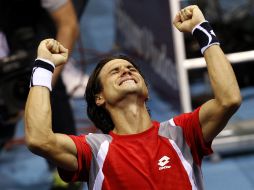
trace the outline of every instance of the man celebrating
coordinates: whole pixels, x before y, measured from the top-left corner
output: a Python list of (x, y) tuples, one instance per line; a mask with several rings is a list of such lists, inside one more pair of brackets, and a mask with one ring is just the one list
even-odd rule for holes
[(189, 6), (180, 11), (174, 19), (174, 25), (180, 32), (192, 32), (200, 44), (202, 52), (205, 58), (215, 98), (210, 100), (192, 112), (179, 115), (167, 121), (160, 123), (151, 120), (146, 104), (148, 97), (148, 90), (145, 82), (138, 68), (129, 58), (122, 56), (113, 57), (102, 60), (95, 69), (90, 78), (86, 89), (87, 111), (90, 118), (103, 133), (77, 136), (69, 136), (61, 134), (53, 134), (51, 127), (51, 113), (49, 96), (51, 88), (51, 79), (54, 68), (66, 62), (69, 51), (56, 41), (52, 39), (42, 41), (38, 48), (38, 55), (31, 79), (31, 87), (26, 106), (26, 140), (28, 147), (32, 152), (52, 160), (58, 166), (61, 177), (67, 181), (88, 181), (89, 189), (193, 189), (203, 189), (201, 170), (202, 157), (211, 153), (211, 142), (225, 126), (230, 118), (240, 105), (241, 101), (240, 91), (231, 66), (227, 60), (212, 29), (197, 6)]

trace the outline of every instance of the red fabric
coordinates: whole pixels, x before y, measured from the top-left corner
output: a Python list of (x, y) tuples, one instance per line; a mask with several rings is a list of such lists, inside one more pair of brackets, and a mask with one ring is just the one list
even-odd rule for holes
[(74, 142), (76, 146), (77, 150), (78, 168), (79, 169), (75, 172), (72, 172), (64, 170), (60, 168), (58, 168), (58, 171), (60, 176), (63, 180), (67, 182), (82, 181), (87, 181), (89, 176), (88, 175), (90, 169), (90, 165), (92, 157), (92, 155), (90, 147), (86, 142), (85, 137), (85, 135), (76, 136), (72, 135), (69, 135)]
[(199, 120), (199, 113), (200, 107), (193, 111), (193, 112), (182, 114), (173, 118), (176, 125), (183, 128), (184, 133), (184, 137), (192, 152), (193, 158), (196, 164), (201, 165), (202, 160), (203, 156), (213, 153), (212, 149), (211, 148), (211, 142), (207, 144), (204, 140)]
[[(167, 138), (158, 135), (159, 124), (158, 122), (154, 122), (152, 127), (142, 133), (131, 135), (117, 135), (112, 132), (110, 134), (112, 138), (102, 169), (104, 177), (102, 185), (102, 189), (108, 190), (131, 189), (140, 189), (177, 190), (186, 190), (191, 189), (191, 183), (181, 161), (176, 152)], [(204, 142), (198, 118), (199, 108), (192, 113), (183, 114), (174, 118), (175, 124), (183, 129), (184, 137), (192, 152), (194, 160), (200, 166), (202, 156), (212, 152), (210, 145)], [(64, 179), (68, 178), (72, 181), (83, 180), (87, 180), (92, 155), (90, 147), (86, 142), (84, 136), (71, 136), (76, 145), (78, 153), (77, 155), (79, 164), (78, 171), (74, 173), (61, 173), (61, 177)]]
[[(111, 132), (110, 134), (113, 138), (110, 147), (107, 158), (104, 163), (103, 172), (105, 176), (103, 185), (103, 189), (119, 190), (120, 189), (141, 189), (150, 190), (148, 189), (168, 190), (172, 189), (177, 190), (186, 190), (191, 189), (191, 184), (180, 160), (167, 138), (158, 136), (158, 132), (159, 124), (154, 122), (154, 126), (145, 132), (133, 135), (117, 135)], [(164, 157), (166, 155), (169, 159), (167, 164), (164, 165), (169, 167), (160, 170), (160, 166), (158, 164), (160, 159)]]

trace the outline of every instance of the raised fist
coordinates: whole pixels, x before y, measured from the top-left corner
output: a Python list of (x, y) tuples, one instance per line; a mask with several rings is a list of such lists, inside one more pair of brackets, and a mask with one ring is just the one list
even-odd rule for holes
[(173, 23), (174, 25), (179, 31), (184, 32), (192, 32), (193, 28), (198, 24), (205, 21), (205, 19), (202, 12), (201, 11), (198, 6), (194, 5), (192, 5), (187, 7), (186, 7), (178, 12), (174, 19)]
[(52, 62), (56, 67), (58, 66), (66, 63), (68, 58), (68, 49), (67, 49), (57, 41), (53, 39), (46, 39), (42, 41), (41, 41), (38, 47), (37, 52), (37, 58), (47, 59), (48, 60)]

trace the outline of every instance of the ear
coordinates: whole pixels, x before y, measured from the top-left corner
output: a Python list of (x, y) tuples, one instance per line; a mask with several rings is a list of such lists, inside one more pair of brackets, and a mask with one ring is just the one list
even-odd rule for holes
[(105, 100), (101, 94), (99, 94), (95, 96), (95, 102), (97, 106), (101, 106), (104, 105), (105, 101)]

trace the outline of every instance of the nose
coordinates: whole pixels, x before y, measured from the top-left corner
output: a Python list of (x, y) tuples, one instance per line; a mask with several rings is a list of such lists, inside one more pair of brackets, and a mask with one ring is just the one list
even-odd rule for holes
[(131, 73), (130, 69), (126, 67), (122, 67), (121, 70), (121, 75), (123, 76), (124, 75), (128, 75), (126, 74), (131, 75)]

